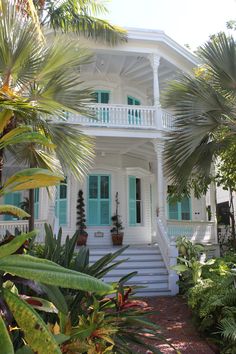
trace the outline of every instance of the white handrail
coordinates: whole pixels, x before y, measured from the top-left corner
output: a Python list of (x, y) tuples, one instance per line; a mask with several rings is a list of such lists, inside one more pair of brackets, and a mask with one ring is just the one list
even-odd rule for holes
[(168, 271), (169, 288), (171, 292), (173, 295), (178, 293), (179, 289), (177, 283), (177, 282), (179, 278), (177, 274), (171, 267), (177, 264), (178, 251), (176, 246), (175, 241), (171, 241), (168, 236), (166, 229), (162, 222), (160, 218), (157, 218), (157, 237), (158, 245), (160, 249), (163, 259)]

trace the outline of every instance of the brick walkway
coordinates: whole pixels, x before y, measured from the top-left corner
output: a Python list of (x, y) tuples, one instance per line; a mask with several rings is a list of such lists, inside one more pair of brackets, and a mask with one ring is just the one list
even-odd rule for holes
[[(150, 316), (152, 320), (162, 327), (162, 332), (167, 340), (168, 339), (182, 354), (212, 354), (216, 353), (208, 345), (203, 338), (200, 337), (193, 325), (191, 318), (191, 312), (182, 298), (177, 296), (178, 297), (166, 297), (146, 298), (145, 301), (158, 312), (157, 314)], [(155, 346), (165, 354), (173, 354), (176, 352), (164, 344), (159, 343)]]

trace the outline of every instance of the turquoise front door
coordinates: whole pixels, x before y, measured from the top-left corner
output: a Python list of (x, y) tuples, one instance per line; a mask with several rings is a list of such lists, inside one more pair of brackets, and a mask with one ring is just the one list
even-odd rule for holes
[[(141, 123), (141, 116), (140, 111), (133, 108), (128, 110), (128, 123), (131, 125), (140, 125)], [(139, 106), (141, 104), (140, 100), (137, 99), (131, 96), (129, 96), (128, 95), (127, 100), (128, 105), (137, 106)]]

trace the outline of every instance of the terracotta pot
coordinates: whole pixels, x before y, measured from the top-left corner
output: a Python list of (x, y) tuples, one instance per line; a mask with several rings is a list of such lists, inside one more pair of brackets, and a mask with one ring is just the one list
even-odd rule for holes
[(123, 244), (123, 235), (125, 234), (121, 233), (117, 233), (119, 234), (112, 234), (112, 239), (113, 245), (118, 246)]
[(86, 246), (88, 235), (89, 234), (79, 234), (77, 240), (77, 246)]

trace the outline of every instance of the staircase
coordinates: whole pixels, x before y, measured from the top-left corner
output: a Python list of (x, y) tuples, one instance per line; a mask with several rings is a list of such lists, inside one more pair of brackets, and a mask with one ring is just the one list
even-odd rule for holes
[[(117, 282), (122, 277), (132, 272), (137, 271), (137, 275), (127, 281), (127, 285), (134, 285), (143, 287), (135, 290), (137, 296), (156, 296), (171, 295), (171, 291), (169, 290), (168, 277), (168, 273), (158, 246), (154, 245), (143, 245), (141, 246), (131, 246), (127, 249), (119, 256), (115, 260), (127, 259), (126, 261), (110, 271), (107, 275), (104, 276), (103, 280), (108, 283)], [(103, 256), (108, 253), (117, 251), (117, 247), (91, 248), (90, 249), (90, 263), (94, 263)]]

